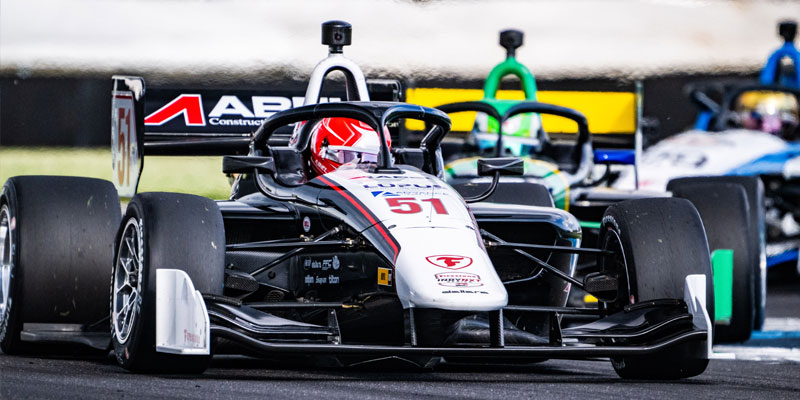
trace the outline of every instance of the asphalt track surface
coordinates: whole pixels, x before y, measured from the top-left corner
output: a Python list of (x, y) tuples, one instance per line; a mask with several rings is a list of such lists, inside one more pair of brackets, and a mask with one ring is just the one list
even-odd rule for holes
[[(732, 352), (749, 360), (711, 360), (707, 371), (698, 377), (679, 381), (625, 381), (618, 378), (607, 360), (571, 361), (553, 360), (538, 364), (519, 366), (441, 365), (433, 370), (414, 370), (383, 367), (354, 368), (323, 368), (300, 364), (287, 366), (279, 362), (235, 356), (216, 356), (209, 371), (197, 376), (139, 375), (124, 372), (110, 356), (87, 359), (61, 358), (35, 358), (0, 355), (0, 399), (34, 398), (198, 398), (345, 399), (442, 398), (465, 399), (565, 398), (618, 399), (714, 398), (737, 399), (751, 398), (800, 399), (800, 331), (785, 331), (760, 332), (757, 338), (742, 345), (723, 347), (724, 351)], [(779, 326), (788, 320), (790, 326), (800, 320), (800, 281), (770, 287), (767, 314), (771, 326)], [(762, 352), (768, 357), (757, 357)]]

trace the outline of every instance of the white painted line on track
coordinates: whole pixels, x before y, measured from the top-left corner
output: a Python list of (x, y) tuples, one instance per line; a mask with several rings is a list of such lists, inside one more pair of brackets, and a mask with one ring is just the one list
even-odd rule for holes
[[(740, 344), (715, 345), (713, 348), (714, 352), (711, 359), (730, 359), (774, 362), (779, 361), (800, 363), (800, 318), (766, 318), (762, 331), (754, 331), (751, 336), (751, 341)], [(776, 346), (783, 343), (782, 347)]]
[(731, 345), (718, 345), (714, 346), (715, 353), (719, 352), (728, 353), (733, 353), (736, 358), (726, 358), (728, 359), (762, 361), (787, 361), (800, 363), (800, 349), (796, 348), (766, 347), (754, 347)]
[(712, 359), (723, 360), (732, 360), (736, 359), (736, 354), (732, 352), (725, 352), (718, 350), (719, 346), (715, 346), (714, 351), (710, 358)]
[(800, 331), (800, 318), (766, 318), (763, 326), (762, 331)]

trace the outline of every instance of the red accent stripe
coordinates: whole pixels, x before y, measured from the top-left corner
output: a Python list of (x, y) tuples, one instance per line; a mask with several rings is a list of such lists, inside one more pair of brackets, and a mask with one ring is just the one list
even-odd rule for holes
[(379, 231), (393, 249), (394, 253), (393, 261), (396, 260), (398, 253), (398, 248), (394, 242), (380, 224), (373, 218), (371, 214), (367, 211), (355, 200), (348, 194), (322, 175), (317, 178), (335, 190), (355, 206), (362, 214), (366, 216), (370, 223), (376, 226)]

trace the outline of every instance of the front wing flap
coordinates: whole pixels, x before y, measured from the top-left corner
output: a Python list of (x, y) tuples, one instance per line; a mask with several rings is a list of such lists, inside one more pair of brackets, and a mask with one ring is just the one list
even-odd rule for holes
[(156, 348), (157, 352), (188, 355), (210, 355), (210, 324), (209, 315), (201, 293), (195, 289), (191, 280), (185, 271), (174, 269), (157, 269), (156, 274)]

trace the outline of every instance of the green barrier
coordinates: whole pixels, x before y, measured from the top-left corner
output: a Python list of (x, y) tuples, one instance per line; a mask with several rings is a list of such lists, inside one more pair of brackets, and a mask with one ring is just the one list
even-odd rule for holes
[(711, 259), (713, 275), (713, 279), (715, 306), (715, 315), (712, 317), (716, 323), (729, 324), (732, 314), (733, 280), (733, 250), (729, 249), (716, 249), (711, 254)]

